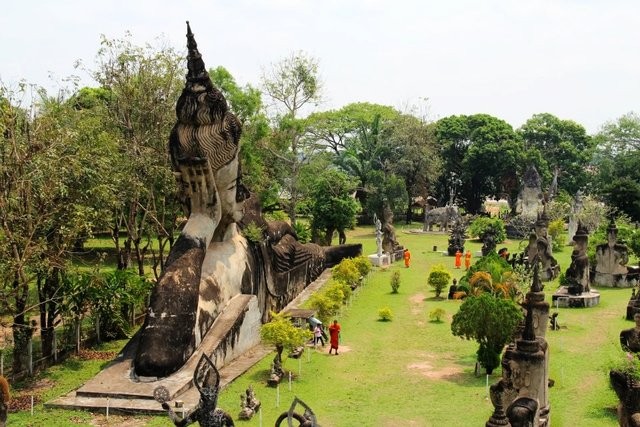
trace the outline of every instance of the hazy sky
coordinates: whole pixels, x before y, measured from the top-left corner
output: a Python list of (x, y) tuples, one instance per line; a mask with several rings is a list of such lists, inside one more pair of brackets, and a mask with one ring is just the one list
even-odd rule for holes
[(630, 111), (640, 111), (640, 1), (586, 0), (507, 1), (492, 0), (393, 0), (209, 0), (205, 1), (131, 0), (123, 1), (33, 0), (4, 2), (0, 16), (0, 79), (11, 86), (21, 78), (54, 90), (61, 78), (78, 72), (72, 65), (79, 59), (92, 68), (102, 33), (109, 38), (121, 38), (128, 30), (137, 44), (152, 43), (159, 35), (181, 51), (185, 51), (185, 20), (189, 20), (207, 67), (225, 66), (240, 84), (258, 85), (263, 69), (300, 49), (319, 60), (326, 101), (319, 109), (339, 108), (351, 102), (370, 102), (394, 106), (403, 110), (427, 97), (431, 119), (457, 114), (487, 113), (505, 120), (517, 128), (535, 113), (547, 112), (583, 124), (589, 133), (595, 133), (601, 125)]

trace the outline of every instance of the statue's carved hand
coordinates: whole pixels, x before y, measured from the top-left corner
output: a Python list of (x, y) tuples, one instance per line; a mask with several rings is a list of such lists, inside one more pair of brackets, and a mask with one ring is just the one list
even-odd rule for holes
[(179, 166), (180, 179), (183, 185), (184, 198), (189, 202), (191, 214), (201, 214), (211, 217), (216, 224), (220, 221), (221, 215), (221, 207), (219, 201), (219, 196), (215, 181), (215, 177), (208, 160), (202, 159), (201, 161), (192, 163), (188, 165), (183, 164)]

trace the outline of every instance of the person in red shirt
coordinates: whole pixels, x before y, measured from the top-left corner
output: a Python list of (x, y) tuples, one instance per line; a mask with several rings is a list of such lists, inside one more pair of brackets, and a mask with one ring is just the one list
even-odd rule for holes
[(411, 255), (410, 251), (408, 249), (404, 249), (403, 257), (406, 268), (409, 268), (410, 265)]
[(331, 354), (333, 349), (335, 349), (335, 354), (338, 355), (339, 340), (341, 328), (336, 319), (329, 327), (330, 341), (330, 347), (329, 354)]
[(455, 268), (459, 269), (461, 266), (461, 262), (462, 254), (458, 249), (455, 254)]

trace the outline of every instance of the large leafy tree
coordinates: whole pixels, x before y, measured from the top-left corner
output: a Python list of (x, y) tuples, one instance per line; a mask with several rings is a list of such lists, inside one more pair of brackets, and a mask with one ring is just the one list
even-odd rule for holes
[[(110, 91), (110, 98), (106, 105), (106, 119), (118, 144), (119, 168), (116, 175), (120, 180), (118, 187), (118, 199), (113, 205), (112, 235), (119, 255), (118, 264), (119, 269), (128, 268), (134, 256), (139, 274), (144, 275), (144, 259), (150, 247), (149, 237), (154, 231), (162, 243), (173, 238), (172, 228), (166, 228), (174, 223), (178, 211), (174, 195), (169, 189), (175, 189), (175, 181), (172, 175), (166, 146), (167, 136), (175, 122), (174, 103), (183, 85), (183, 60), (172, 48), (134, 45), (129, 38), (111, 40), (103, 37), (97, 58), (98, 66), (92, 75), (104, 90)], [(120, 243), (120, 234), (123, 230), (127, 234), (124, 243)]]
[[(356, 185), (354, 178), (347, 175), (334, 167), (329, 167), (315, 173), (313, 185), (310, 189), (310, 211), (312, 215), (312, 230), (315, 242), (325, 245), (331, 245), (334, 232), (338, 231), (340, 245), (346, 242), (345, 230), (355, 226), (357, 213), (361, 210), (360, 205), (354, 197)], [(323, 233), (323, 239), (318, 235)]]
[[(410, 201), (417, 197), (427, 198), (441, 172), (441, 165), (432, 126), (411, 115), (401, 115), (389, 123), (389, 143), (397, 148), (398, 157), (391, 168), (395, 175), (403, 179)], [(407, 203), (406, 222), (410, 224), (412, 215), (411, 203)]]
[(467, 211), (475, 213), (481, 209), (485, 196), (501, 196), (514, 197), (518, 187), (518, 172), (522, 166), (523, 147), (520, 139), (509, 124), (502, 120), (486, 114), (478, 114), (470, 116), (452, 116), (439, 120), (435, 125), (435, 135), (439, 145), (445, 172), (440, 178), (437, 186), (440, 202), (456, 202), (449, 199), (452, 194), (463, 203)]
[(32, 307), (27, 306), (30, 285), (35, 283), (38, 291), (43, 352), (45, 356), (52, 352), (53, 329), (59, 309), (58, 305), (61, 297), (60, 280), (67, 266), (72, 248), (77, 241), (89, 235), (104, 213), (101, 208), (108, 200), (108, 191), (105, 186), (112, 162), (106, 159), (110, 148), (108, 139), (70, 103), (64, 101), (62, 97), (52, 98), (43, 90), (32, 87), (36, 92), (31, 94), (34, 101), (25, 108), (21, 108), (21, 98), (30, 93), (28, 86), (21, 86), (18, 91), (1, 88), (0, 128), (2, 136), (0, 140), (0, 282), (4, 296), (5, 309), (13, 314), (14, 350), (14, 372), (22, 372), (26, 365), (27, 348), (33, 329), (27, 322), (26, 314)]
[(549, 183), (556, 170), (558, 174), (558, 189), (566, 191), (570, 194), (574, 194), (580, 189), (587, 185), (589, 179), (587, 169), (592, 157), (595, 144), (582, 125), (570, 120), (562, 120), (548, 113), (543, 113), (532, 116), (518, 131), (530, 156), (537, 158), (539, 162), (536, 166), (542, 177)]
[(296, 52), (275, 64), (262, 75), (262, 86), (271, 103), (269, 107), (270, 115), (273, 125), (272, 135), (265, 139), (269, 151), (280, 164), (279, 177), (282, 186), (286, 192), (283, 198), (287, 200), (286, 209), (291, 221), (295, 226), (297, 211), (297, 206), (302, 197), (300, 189), (299, 177), (302, 165), (308, 162), (310, 154), (310, 148), (305, 143), (304, 135), (305, 125), (303, 118), (304, 109), (318, 103), (321, 99), (322, 89), (317, 60), (302, 52)]
[(617, 210), (626, 214), (635, 221), (640, 221), (640, 155), (638, 150), (640, 138), (640, 116), (634, 113), (628, 113), (615, 121), (605, 124), (602, 129), (594, 138), (597, 144), (597, 150), (594, 156), (595, 179), (592, 180), (595, 192), (607, 201), (610, 206)]

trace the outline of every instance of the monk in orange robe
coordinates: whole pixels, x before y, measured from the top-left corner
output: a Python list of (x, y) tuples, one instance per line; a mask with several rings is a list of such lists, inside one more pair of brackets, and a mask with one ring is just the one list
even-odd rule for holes
[(461, 266), (461, 262), (462, 254), (458, 249), (455, 254), (455, 268), (459, 269)]
[(470, 250), (467, 250), (467, 251), (465, 255), (465, 269), (467, 270), (470, 268), (471, 260), (472, 255)]
[(403, 257), (406, 268), (409, 268), (410, 265), (411, 255), (410, 251), (408, 249), (404, 249)]
[(341, 328), (336, 319), (332, 323), (329, 327), (330, 341), (330, 347), (329, 354), (331, 354), (333, 349), (335, 349), (335, 354), (338, 355), (338, 351), (340, 332)]

